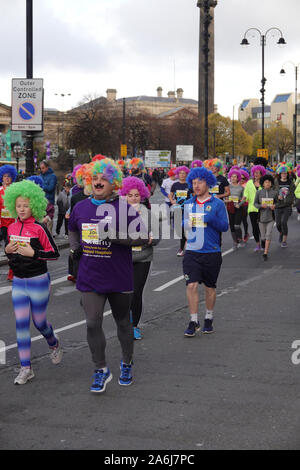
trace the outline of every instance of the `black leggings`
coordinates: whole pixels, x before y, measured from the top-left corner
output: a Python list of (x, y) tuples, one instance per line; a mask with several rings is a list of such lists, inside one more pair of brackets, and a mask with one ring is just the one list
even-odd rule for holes
[(134, 293), (131, 304), (132, 320), (134, 327), (137, 327), (141, 317), (143, 305), (142, 301), (143, 291), (149, 273), (151, 262), (138, 262), (133, 264), (134, 284)]
[(130, 321), (130, 308), (132, 297), (132, 293), (119, 293), (101, 294), (94, 292), (82, 292), (82, 304), (85, 312), (87, 324), (87, 339), (88, 343), (96, 369), (100, 369), (106, 367), (106, 360), (105, 356), (106, 340), (102, 327), (104, 308), (107, 299), (109, 303), (117, 326), (117, 333), (121, 346), (123, 356), (122, 358), (125, 364), (130, 364), (133, 354), (133, 330)]
[(234, 242), (238, 243), (242, 238), (242, 231), (241, 227), (242, 215), (242, 208), (235, 208), (235, 209), (234, 213), (228, 213), (230, 226), (231, 234)]
[(252, 227), (253, 235), (256, 242), (257, 243), (259, 243), (260, 239), (260, 232), (258, 222), (259, 212), (250, 212), (249, 214)]
[(64, 217), (66, 216), (63, 214), (58, 214), (57, 222), (56, 227), (56, 233), (59, 234), (62, 226), (64, 222), (65, 234), (68, 235), (68, 219)]

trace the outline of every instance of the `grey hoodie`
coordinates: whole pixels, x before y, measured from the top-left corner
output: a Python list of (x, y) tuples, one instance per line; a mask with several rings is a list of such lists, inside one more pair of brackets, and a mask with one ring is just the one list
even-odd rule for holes
[(269, 189), (270, 190), (262, 189), (257, 191), (254, 203), (254, 205), (258, 210), (259, 208), (259, 222), (263, 223), (267, 223), (272, 221), (273, 220), (274, 220), (273, 216), (273, 212), (275, 212), (270, 208), (265, 208), (267, 209), (262, 208), (262, 199), (264, 198), (273, 199), (274, 206), (277, 203), (278, 199), (278, 191), (273, 188)]

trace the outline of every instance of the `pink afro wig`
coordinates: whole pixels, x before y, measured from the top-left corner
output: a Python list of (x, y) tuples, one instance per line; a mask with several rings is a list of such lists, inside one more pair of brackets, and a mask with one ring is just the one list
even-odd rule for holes
[(180, 166), (176, 168), (175, 172), (176, 176), (179, 176), (179, 172), (183, 171), (188, 175), (190, 171), (188, 167), (184, 166)]
[(266, 174), (266, 168), (261, 165), (254, 165), (251, 170), (251, 175), (253, 178), (256, 171), (260, 171), (262, 177), (263, 176)]
[(231, 168), (231, 169), (228, 174), (228, 178), (231, 179), (232, 176), (235, 175), (236, 175), (239, 182), (241, 179), (241, 173), (239, 169), (235, 167), (236, 168)]
[(150, 197), (150, 193), (148, 189), (142, 179), (132, 176), (123, 179), (123, 183), (122, 187), (119, 191), (120, 196), (125, 196), (133, 189), (137, 190), (139, 192), (142, 201), (149, 198)]
[(247, 181), (248, 181), (250, 177), (248, 172), (246, 170), (240, 169), (240, 173), (241, 177), (244, 176), (246, 182)]
[(300, 164), (298, 164), (294, 171), (295, 171), (298, 177), (300, 177)]
[(194, 160), (191, 164), (191, 168), (200, 167), (204, 166), (203, 165), (203, 162), (200, 160)]

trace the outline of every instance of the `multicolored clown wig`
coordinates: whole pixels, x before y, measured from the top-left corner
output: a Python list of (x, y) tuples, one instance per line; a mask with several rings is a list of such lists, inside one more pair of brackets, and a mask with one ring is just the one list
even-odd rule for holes
[(191, 164), (191, 168), (195, 168), (197, 167), (201, 168), (203, 166), (203, 162), (200, 160), (194, 160)]
[(77, 183), (77, 185), (83, 188), (84, 186), (84, 179), (87, 186), (91, 186), (91, 169), (92, 163), (86, 163), (82, 165), (81, 166), (76, 172), (75, 176)]
[(195, 168), (191, 170), (187, 178), (187, 182), (190, 189), (192, 190), (193, 188), (193, 180), (197, 179), (201, 180), (205, 180), (208, 186), (211, 187), (216, 186), (217, 182), (216, 178), (212, 172), (204, 167), (200, 167), (202, 168)]
[(208, 169), (212, 170), (213, 166), (215, 168), (217, 168), (219, 175), (222, 171), (223, 167), (223, 163), (220, 159), (216, 158), (212, 158), (214, 159), (205, 160), (204, 162), (204, 166)]
[(136, 158), (131, 159), (129, 164), (129, 168), (132, 169), (135, 167), (143, 171), (145, 171), (144, 164), (143, 160), (140, 158)]
[(91, 164), (90, 172), (91, 176), (98, 174), (102, 174), (104, 179), (114, 186), (114, 190), (119, 190), (122, 186), (123, 177), (122, 172), (117, 163), (113, 160), (109, 158), (105, 158), (100, 161), (96, 161)]
[(29, 177), (25, 180), (29, 181), (33, 181), (35, 184), (39, 185), (43, 190), (44, 188), (44, 181), (41, 176), (35, 175), (33, 175)]
[(184, 166), (180, 166), (176, 168), (175, 171), (176, 176), (179, 177), (179, 173), (183, 171), (187, 174), (185, 175), (188, 175), (190, 171), (188, 167)]
[(134, 189), (138, 191), (141, 197), (141, 201), (145, 201), (144, 200), (149, 198), (150, 196), (150, 192), (143, 181), (139, 178), (132, 176), (131, 176), (124, 179), (123, 182), (122, 188), (118, 191), (121, 196), (125, 196), (133, 189)]
[(238, 183), (241, 179), (241, 170), (237, 167), (232, 167), (228, 174), (228, 178), (231, 179), (232, 176), (235, 175), (237, 176)]
[(252, 178), (254, 178), (255, 172), (258, 171), (262, 174), (260, 175), (263, 176), (266, 174), (266, 170), (264, 166), (260, 165), (254, 165), (251, 169), (251, 174)]
[(6, 173), (7, 174), (12, 178), (12, 182), (14, 182), (16, 180), (17, 176), (17, 172), (16, 168), (12, 165), (4, 165), (0, 167), (0, 184), (2, 184), (3, 177)]
[(16, 201), (19, 196), (24, 199), (28, 199), (32, 215), (36, 220), (42, 220), (46, 214), (46, 210), (48, 203), (43, 190), (40, 186), (33, 181), (23, 180), (23, 181), (11, 184), (6, 190), (3, 198), (5, 206), (13, 217), (17, 219), (16, 205)]
[(289, 172), (289, 168), (287, 164), (281, 163), (283, 164), (279, 164), (276, 169), (276, 173), (279, 174), (283, 173), (287, 173)]
[(127, 169), (128, 165), (128, 161), (123, 159), (119, 159), (121, 160), (117, 160), (119, 161), (117, 162), (121, 169)]
[(82, 165), (83, 164), (79, 164), (75, 166), (72, 172), (72, 178), (74, 183), (77, 184), (76, 173), (81, 167)]

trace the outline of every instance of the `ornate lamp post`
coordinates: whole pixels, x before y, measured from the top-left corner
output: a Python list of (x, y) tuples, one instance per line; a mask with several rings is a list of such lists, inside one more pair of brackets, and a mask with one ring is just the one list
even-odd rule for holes
[(270, 31), (275, 31), (280, 33), (280, 37), (277, 43), (279, 45), (284, 45), (287, 43), (283, 37), (282, 33), (280, 29), (275, 27), (271, 27), (264, 34), (257, 28), (249, 28), (245, 33), (241, 43), (242, 46), (246, 46), (250, 45), (246, 37), (249, 32), (252, 31), (258, 32), (260, 36), (260, 44), (262, 48), (262, 76), (261, 83), (262, 87), (260, 91), (261, 92), (262, 112), (262, 148), (264, 148), (264, 120), (265, 112), (264, 114), (265, 102), (265, 98), (264, 100), (265, 92), (265, 87), (266, 79), (264, 75), (264, 64), (265, 60), (264, 49), (266, 44), (266, 40), (267, 36)]

